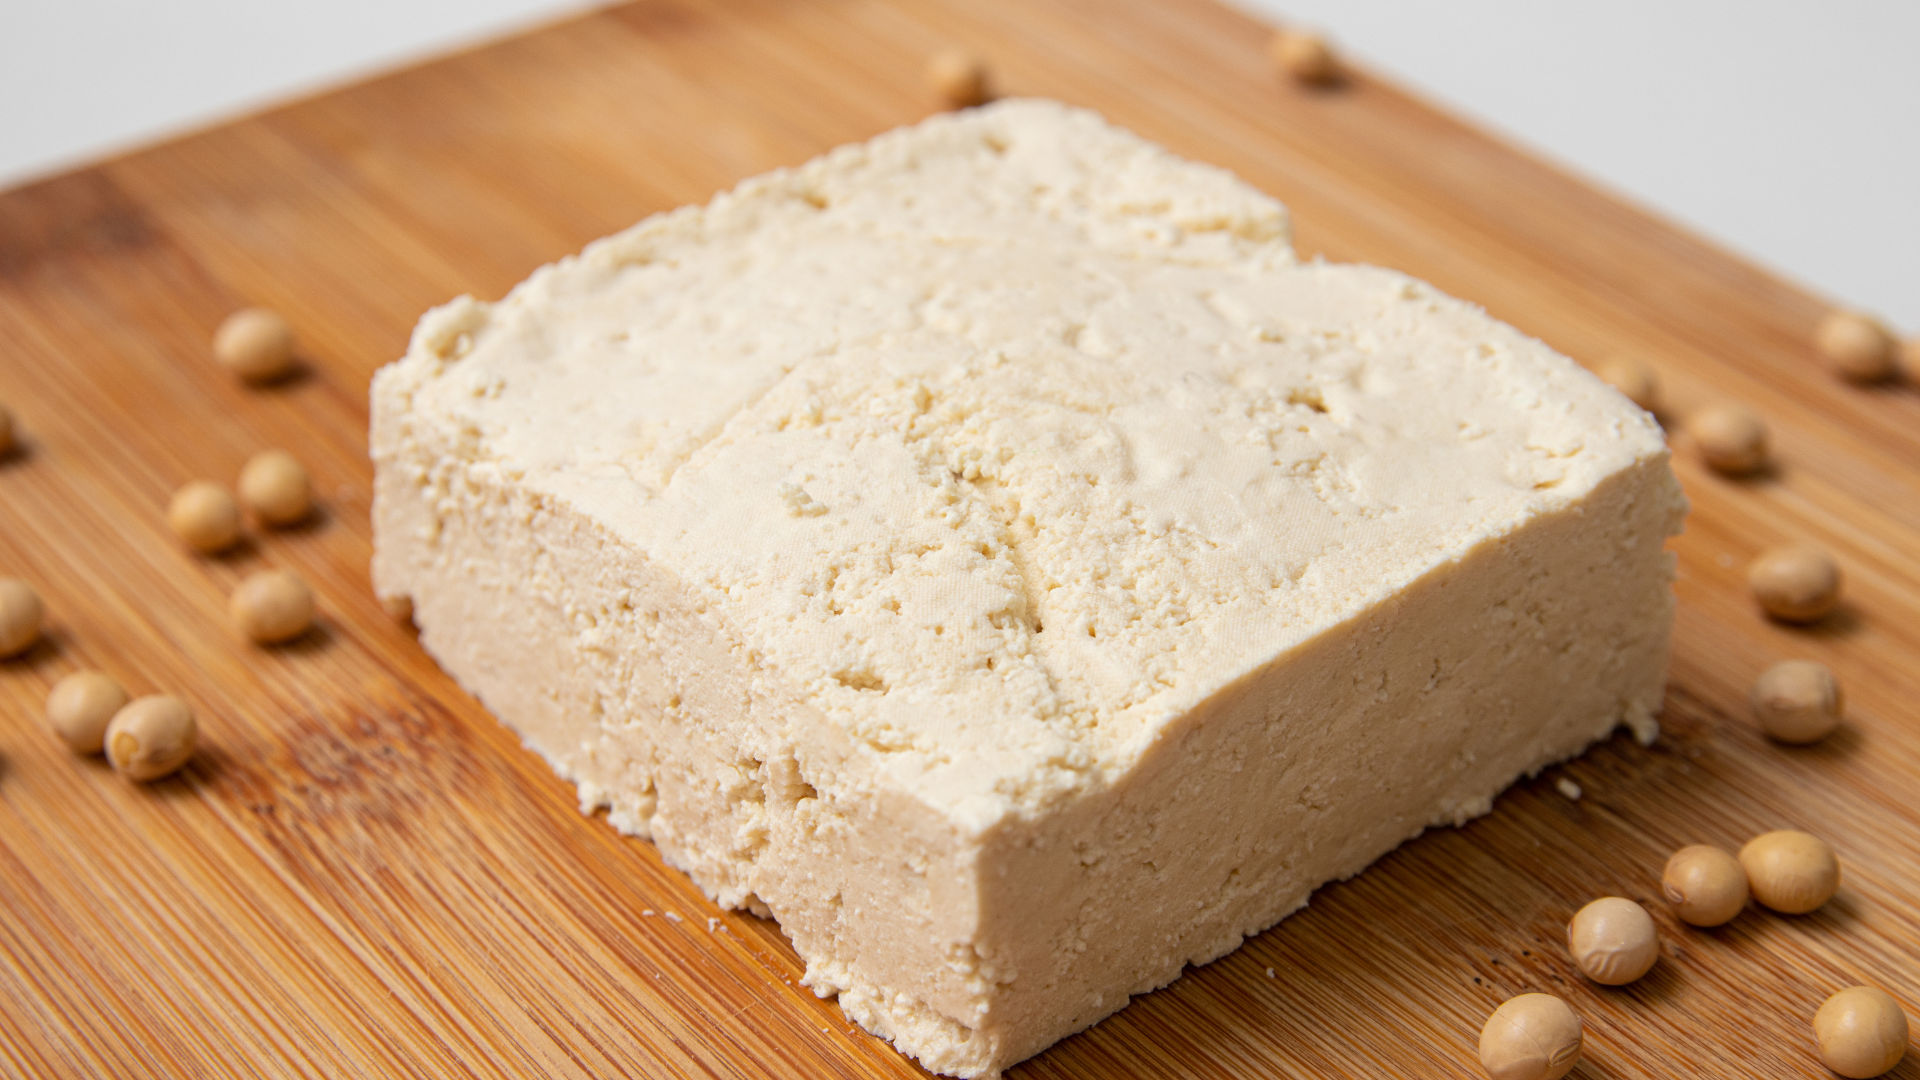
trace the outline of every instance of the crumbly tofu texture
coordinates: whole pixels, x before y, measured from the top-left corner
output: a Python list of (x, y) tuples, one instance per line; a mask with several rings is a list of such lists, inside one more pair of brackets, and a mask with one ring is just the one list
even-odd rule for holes
[(536, 273), (497, 305), (462, 298), (425, 316), (406, 355), (373, 382), (376, 590), (412, 600), (425, 647), (620, 829), (651, 839), (718, 902), (779, 918), (819, 992), (936, 1072), (986, 1078), (1234, 947), (1426, 827), (1480, 815), (1514, 778), (1573, 755), (1623, 722), (1648, 735), (1662, 696), (1673, 604), (1665, 541), (1686, 511), (1654, 420), (1560, 354), (1427, 285), (1390, 270), (1296, 260), (1283, 207), (1220, 170), (1181, 160), (1085, 112), (1032, 100), (931, 119), (640, 224)]

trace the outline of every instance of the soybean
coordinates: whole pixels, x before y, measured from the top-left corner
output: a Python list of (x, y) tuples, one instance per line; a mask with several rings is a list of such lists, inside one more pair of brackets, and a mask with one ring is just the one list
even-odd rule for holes
[(971, 53), (955, 49), (941, 52), (930, 59), (926, 69), (927, 82), (949, 108), (965, 108), (983, 104), (990, 98), (989, 73), (985, 63)]
[(312, 503), (312, 486), (308, 473), (296, 458), (284, 450), (273, 449), (257, 453), (246, 462), (239, 476), (238, 487), (241, 499), (260, 520), (269, 525), (283, 527), (299, 523), (310, 514)]
[(1279, 68), (1296, 81), (1313, 86), (1323, 86), (1339, 81), (1339, 65), (1331, 48), (1323, 37), (1313, 32), (1287, 28), (1276, 33), (1270, 43), (1270, 55)]
[(314, 615), (314, 600), (311, 590), (300, 578), (286, 571), (269, 570), (256, 573), (244, 580), (230, 597), (229, 612), (237, 628), (251, 641), (265, 645), (284, 643), (305, 634), (312, 626)]
[(1909, 1038), (1909, 1021), (1897, 1001), (1885, 992), (1873, 987), (1857, 986), (1833, 994), (1816, 1013), (1813, 1024), (1823, 1063), (1838, 1075), (1861, 1080), (1882, 1075), (1895, 1067), (1904, 1058)]
[(1658, 959), (1658, 936), (1653, 920), (1638, 903), (1622, 897), (1605, 897), (1586, 904), (1570, 921), (1568, 929), (1569, 948), (1576, 963), (1589, 978), (1604, 985), (1623, 985), (1643, 977)]
[(1492, 1080), (1559, 1080), (1578, 1063), (1582, 1047), (1582, 1026), (1577, 1014), (1558, 996), (1530, 992), (1510, 999), (1497, 1009), (1482, 1028), (1479, 1046), (1480, 1059)]
[(1686, 422), (1686, 430), (1703, 460), (1713, 469), (1724, 474), (1737, 476), (1755, 472), (1767, 463), (1769, 456), (1769, 437), (1765, 422), (1752, 409), (1733, 403), (1721, 403), (1701, 409)]
[(1748, 582), (1755, 596), (1769, 616), (1790, 623), (1810, 623), (1823, 617), (1837, 605), (1841, 591), (1841, 575), (1837, 563), (1825, 552), (1801, 544), (1770, 548), (1748, 565)]
[(26, 581), (13, 578), (0, 578), (0, 660), (24, 653), (39, 640), (44, 610), (38, 594)]
[(219, 362), (243, 380), (252, 383), (269, 382), (289, 374), (295, 363), (293, 330), (285, 319), (274, 311), (257, 307), (243, 309), (230, 315), (217, 330), (213, 339), (213, 351)]
[(1794, 744), (1808, 744), (1818, 741), (1835, 730), (1841, 721), (1844, 695), (1832, 672), (1826, 665), (1810, 660), (1790, 660), (1773, 665), (1760, 675), (1751, 689), (1751, 707), (1765, 734), (1778, 741)]
[(1711, 845), (1690, 845), (1675, 852), (1666, 864), (1662, 880), (1663, 893), (1682, 922), (1701, 927), (1719, 926), (1737, 917), (1749, 898), (1749, 885), (1745, 869), (1732, 854)]
[(232, 547), (240, 538), (240, 517), (238, 507), (232, 495), (219, 485), (208, 480), (195, 480), (183, 486), (175, 492), (169, 503), (166, 516), (169, 527), (192, 549), (203, 554), (214, 554)]
[(106, 754), (115, 770), (134, 781), (147, 782), (169, 775), (186, 763), (193, 753), (197, 737), (197, 725), (191, 709), (180, 699), (165, 695), (152, 695), (136, 699), (119, 710), (107, 727), (104, 740)]
[(1825, 842), (1807, 833), (1793, 830), (1781, 830), (1764, 834), (1748, 842), (1739, 853), (1739, 860), (1746, 873), (1754, 898), (1766, 907), (1785, 914), (1803, 914), (1816, 910), (1835, 894), (1841, 879), (1841, 869), (1835, 854)]
[(48, 724), (67, 746), (77, 754), (103, 754), (105, 733), (112, 719), (129, 700), (125, 691), (114, 679), (98, 671), (81, 671), (68, 675), (55, 684), (48, 697), (45, 708)]

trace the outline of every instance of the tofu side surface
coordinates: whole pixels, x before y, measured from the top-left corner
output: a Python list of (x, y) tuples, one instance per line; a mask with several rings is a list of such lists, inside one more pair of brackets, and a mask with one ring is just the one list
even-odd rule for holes
[[(1166, 985), (1188, 965), (1209, 963), (1304, 905), (1316, 887), (1352, 876), (1429, 826), (1457, 825), (1485, 812), (1512, 780), (1573, 756), (1622, 725), (1651, 740), (1664, 690), (1672, 613), (1671, 556), (1656, 542), (1671, 525), (1670, 478), (1664, 463), (1651, 461), (1604, 482), (1590, 498), (1438, 567), (1391, 598), (1240, 679), (1166, 728), (1125, 778), (1040, 822), (1010, 822), (991, 836), (981, 857), (980, 953), (994, 970), (1012, 974), (994, 1007), (1007, 1035), (1002, 1061), (1016, 1061), (1124, 1006), (1125, 997)], [(854, 1006), (874, 1014), (868, 1028), (880, 1031), (893, 1022), (884, 998), (857, 995)]]
[(989, 1077), (1267, 927), (1424, 828), (1481, 814), (1512, 779), (1576, 753), (1623, 722), (1647, 733), (1661, 700), (1673, 606), (1665, 541), (1686, 510), (1653, 420), (1565, 358), (1464, 304), (1390, 270), (1297, 262), (1282, 207), (1218, 170), (1182, 161), (1077, 109), (1019, 100), (926, 122), (644, 223), (537, 274), (497, 305), (462, 300), (433, 312), (373, 386), (375, 588), (411, 598), (426, 648), (621, 830), (649, 838), (720, 903), (778, 917), (822, 994), (937, 1072)]

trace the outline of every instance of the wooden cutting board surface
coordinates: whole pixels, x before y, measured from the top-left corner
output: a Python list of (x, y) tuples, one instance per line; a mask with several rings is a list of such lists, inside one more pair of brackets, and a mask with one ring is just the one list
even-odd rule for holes
[[(572, 792), (436, 668), (369, 593), (367, 384), (426, 308), (463, 292), (489, 298), (591, 239), (758, 173), (926, 116), (935, 106), (919, 79), (927, 55), (957, 43), (991, 58), (1002, 89), (1088, 105), (1183, 154), (1230, 168), (1293, 207), (1302, 250), (1405, 268), (1589, 362), (1628, 351), (1659, 367), (1671, 419), (1717, 397), (1749, 402), (1773, 424), (1778, 469), (1734, 483), (1677, 458), (1694, 511), (1678, 549), (1680, 610), (1665, 736), (1649, 750), (1621, 737), (1510, 791), (1487, 818), (1414, 841), (1257, 940), (1016, 1069), (1017, 1077), (1477, 1077), (1476, 1031), (1495, 1004), (1524, 989), (1563, 994), (1588, 1024), (1584, 1077), (1821, 1076), (1807, 1021), (1827, 993), (1867, 981), (1920, 1008), (1920, 393), (1843, 385), (1806, 346), (1823, 302), (1491, 140), (1367, 74), (1317, 92), (1276, 80), (1265, 57), (1266, 27), (1207, 0), (642, 0), (0, 194), (0, 397), (17, 413), (25, 449), (0, 465), (0, 573), (32, 580), (51, 612), (48, 640), (0, 669), (0, 1071), (17, 1076), (907, 1076), (919, 1070), (798, 985), (801, 967), (774, 924), (712, 907), (651, 848), (577, 812)], [(1806, 918), (1750, 912), (1713, 932), (1678, 926), (1656, 892), (1665, 855), (1686, 842), (1738, 843), (1776, 826), (1806, 827), (1836, 845), (1847, 876), (1837, 899)], [(106, 669), (135, 692), (181, 693), (200, 713), (204, 749), (178, 778), (139, 789), (62, 749), (40, 723), (47, 687), (82, 666)], [(314, 472), (324, 508), (313, 522), (210, 562), (184, 553), (161, 522), (169, 491), (198, 476), (230, 482), (249, 453), (288, 447)], [(1749, 681), (1772, 660), (1805, 656), (1828, 662), (1846, 684), (1849, 724), (1819, 747), (1788, 750), (1759, 738), (1744, 704)], [(1604, 893), (1644, 900), (1661, 925), (1665, 959), (1639, 984), (1608, 990), (1579, 979), (1562, 945), (1569, 913)], [(1848, 577), (1846, 606), (1811, 630), (1767, 623), (1743, 591), (1743, 565), (1766, 544), (1805, 539), (1835, 552)], [(249, 391), (213, 366), (206, 342), (222, 316), (246, 303), (277, 307), (298, 327), (307, 371), (282, 387)], [(297, 645), (268, 652), (239, 643), (223, 615), (228, 589), (259, 566), (291, 567), (317, 588), (323, 625)], [(1586, 791), (1577, 803), (1554, 790), (1563, 775)]]

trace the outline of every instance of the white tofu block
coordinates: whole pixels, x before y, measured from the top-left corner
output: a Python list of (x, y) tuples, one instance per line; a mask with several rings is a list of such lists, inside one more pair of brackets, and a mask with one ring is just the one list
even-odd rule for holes
[(1630, 724), (1650, 739), (1669, 654), (1672, 558), (1662, 548), (1686, 511), (1655, 421), (1564, 357), (1469, 306), (1392, 270), (1297, 261), (1282, 206), (1217, 169), (1183, 161), (1080, 110), (1018, 100), (925, 122), (642, 223), (536, 274), (495, 305), (460, 299), (425, 316), (405, 358), (379, 372), (372, 389), (377, 591), (411, 598), (426, 649), (622, 830), (650, 839), (720, 904), (773, 915), (807, 962), (810, 985), (936, 1072), (987, 1078), (1238, 945), (1425, 828), (1481, 815), (1505, 786)]

